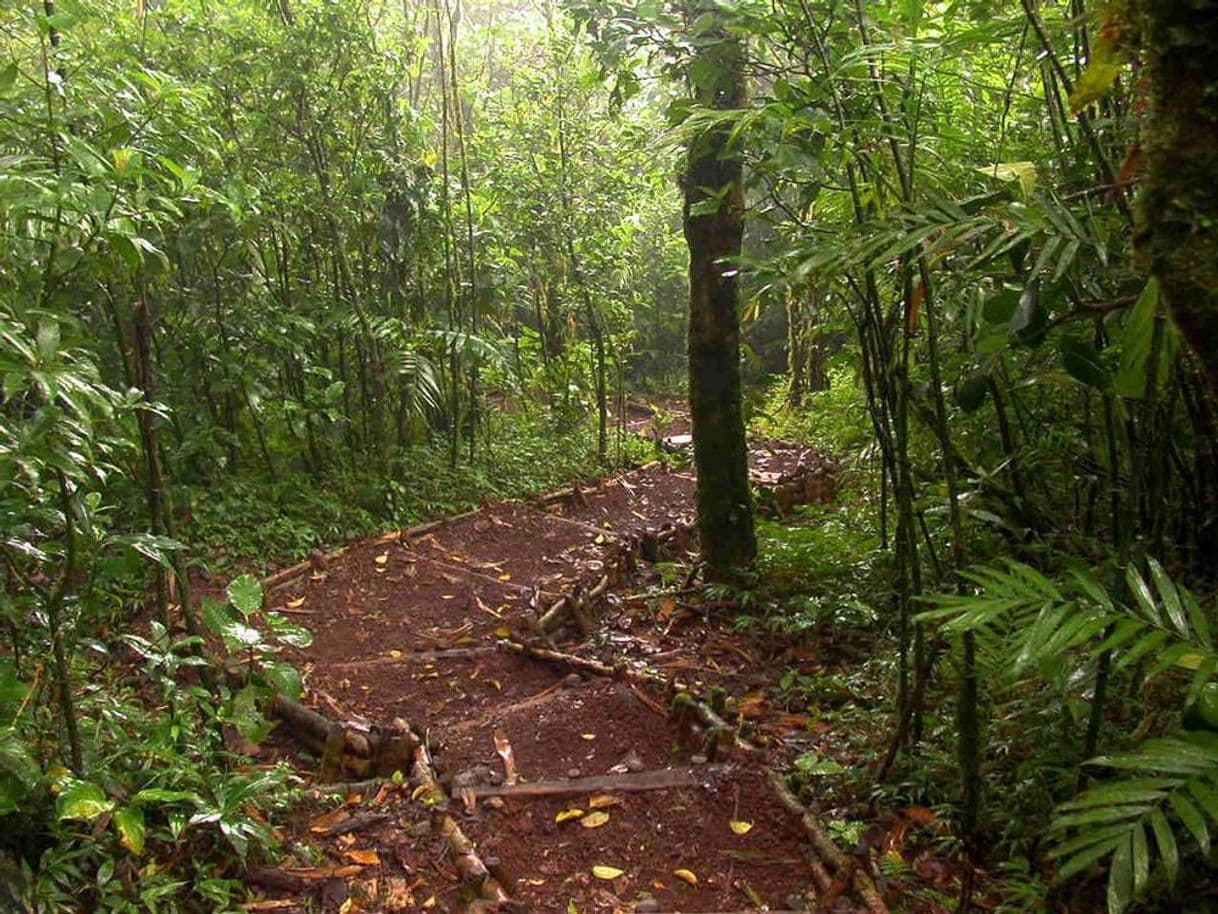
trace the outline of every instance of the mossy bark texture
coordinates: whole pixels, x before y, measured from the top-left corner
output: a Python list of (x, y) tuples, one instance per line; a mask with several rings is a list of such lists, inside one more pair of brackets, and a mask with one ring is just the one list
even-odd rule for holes
[[(737, 268), (724, 260), (741, 254), (744, 203), (741, 160), (731, 151), (730, 126), (718, 125), (692, 139), (685, 174), (684, 229), (690, 253), (690, 306), (688, 340), (690, 405), (697, 476), (696, 498), (702, 554), (710, 577), (722, 578), (754, 561), (756, 548), (748, 473), (740, 366), (740, 328)], [(720, 27), (699, 30), (701, 44), (690, 72), (700, 104), (717, 111), (739, 109), (745, 105), (742, 47)]]
[(1202, 362), (1212, 394), (1218, 396), (1218, 0), (1130, 0), (1130, 10), (1139, 40), (1151, 102), (1142, 139), (1148, 169), (1139, 204), (1135, 241), (1140, 259), (1159, 281), (1174, 320)]

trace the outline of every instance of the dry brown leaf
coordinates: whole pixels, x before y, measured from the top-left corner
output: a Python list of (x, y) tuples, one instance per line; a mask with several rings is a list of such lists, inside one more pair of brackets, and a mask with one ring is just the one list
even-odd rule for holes
[(413, 892), (414, 887), (404, 877), (389, 877), (386, 881), (386, 892), (383, 904), (385, 909), (389, 911), (401, 911), (408, 910), (416, 904)]
[(505, 772), (505, 785), (510, 786), (515, 784), (519, 778), (513, 751), (510, 743), (505, 733), (501, 730), (494, 730), (493, 739), (496, 751), (503, 761)]
[(363, 865), (372, 866), (379, 865), (381, 861), (377, 852), (371, 849), (357, 849), (345, 852), (346, 857), (356, 863)]
[(332, 826), (349, 818), (350, 814), (346, 809), (339, 807), (314, 819), (310, 824), (310, 830), (315, 833), (325, 833), (331, 830)]

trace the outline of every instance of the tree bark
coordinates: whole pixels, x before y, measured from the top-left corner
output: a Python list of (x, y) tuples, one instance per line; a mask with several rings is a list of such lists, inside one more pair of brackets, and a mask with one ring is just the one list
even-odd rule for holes
[[(691, 139), (684, 178), (684, 231), (690, 253), (690, 304), (688, 339), (690, 407), (697, 478), (696, 500), (701, 548), (709, 576), (721, 578), (752, 563), (757, 553), (749, 486), (741, 385), (738, 268), (724, 259), (741, 254), (744, 204), (741, 161), (731, 148), (730, 125), (717, 125)], [(742, 108), (746, 100), (742, 46), (719, 23), (704, 31), (690, 73), (698, 103), (717, 112)], [(712, 3), (693, 3), (692, 15), (718, 15)]]
[(1218, 397), (1218, 134), (1218, 72), (1212, 63), (1218, 51), (1218, 6), (1211, 0), (1138, 0), (1134, 5), (1151, 96), (1147, 127), (1142, 133), (1147, 172), (1138, 208), (1135, 241), (1140, 258), (1159, 281), (1174, 320), (1203, 364), (1212, 397)]

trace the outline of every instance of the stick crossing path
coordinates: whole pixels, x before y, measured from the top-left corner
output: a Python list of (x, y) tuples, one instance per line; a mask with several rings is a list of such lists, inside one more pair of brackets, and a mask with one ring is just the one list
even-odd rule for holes
[[(814, 817), (804, 816), (771, 783), (769, 757), (735, 732), (745, 694), (769, 683), (761, 662), (729, 626), (671, 595), (635, 592), (656, 574), (656, 561), (691, 563), (693, 477), (653, 464), (582, 490), (578, 487), (531, 503), (494, 504), (449, 521), (353, 544), (334, 557), (268, 578), (270, 605), (298, 615), (316, 633), (313, 645), (293, 658), (305, 671), (306, 702), (331, 720), (338, 734), (359, 730), (374, 747), (384, 733), (396, 733), (415, 747), (409, 764), (368, 750), (363, 756), (293, 757), (315, 780), (318, 769), (347, 782), (336, 789), (344, 805), (323, 801), (295, 829), (296, 838), (319, 848), (326, 861), (252, 872), (250, 882), (268, 897), (251, 903), (252, 910), (286, 910), (317, 894), (323, 908), (350, 911), (729, 911), (801, 908), (817, 899), (833, 910), (884, 910), (866, 871), (844, 855), (826, 857)], [(754, 480), (773, 510), (832, 497), (835, 466), (808, 449), (768, 443), (754, 448)]]

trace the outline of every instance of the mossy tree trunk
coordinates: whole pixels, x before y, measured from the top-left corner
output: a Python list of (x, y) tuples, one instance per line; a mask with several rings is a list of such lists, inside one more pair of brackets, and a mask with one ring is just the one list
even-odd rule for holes
[(1175, 322), (1202, 362), (1212, 395), (1218, 396), (1218, 67), (1218, 0), (1133, 0), (1150, 94), (1150, 109), (1142, 140), (1147, 170), (1139, 207), (1135, 241), (1142, 260), (1159, 282)]
[[(710, 577), (721, 578), (750, 564), (757, 554), (749, 486), (740, 365), (740, 329), (737, 267), (725, 260), (741, 253), (744, 202), (741, 161), (731, 148), (730, 125), (716, 125), (691, 139), (684, 181), (684, 231), (690, 253), (690, 306), (688, 339), (690, 407), (698, 481), (696, 499), (702, 554)], [(689, 71), (698, 103), (712, 110), (742, 109), (746, 101), (741, 44), (718, 23), (699, 30), (700, 46)], [(719, 15), (710, 3), (692, 4), (693, 18)]]

